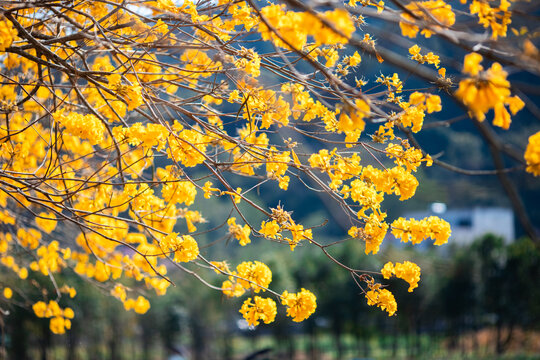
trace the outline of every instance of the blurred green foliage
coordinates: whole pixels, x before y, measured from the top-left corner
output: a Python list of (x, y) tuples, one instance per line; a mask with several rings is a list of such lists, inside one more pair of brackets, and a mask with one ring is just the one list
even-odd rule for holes
[[(399, 279), (388, 283), (398, 299), (398, 314), (392, 318), (367, 306), (363, 294), (346, 272), (336, 266), (317, 248), (306, 246), (294, 252), (294, 257), (285, 249), (281, 252), (259, 252), (274, 270), (273, 287), (281, 289), (304, 287), (317, 288), (318, 309), (314, 317), (301, 324), (293, 324), (281, 314), (275, 324), (251, 330), (245, 327), (237, 310), (240, 304), (239, 300), (224, 298), (221, 293), (204, 287), (193, 277), (177, 272), (171, 274), (176, 286), (164, 297), (153, 297), (151, 311), (141, 316), (123, 311), (121, 304), (100, 290), (97, 285), (68, 274), (78, 291), (76, 300), (62, 298), (62, 302), (74, 308), (76, 314), (71, 331), (61, 336), (49, 334), (47, 322), (37, 318), (22, 306), (3, 304), (3, 309), (11, 314), (4, 317), (2, 343), (9, 359), (166, 359), (174, 354), (189, 359), (242, 359), (262, 349), (260, 359), (309, 358), (313, 359), (396, 358), (534, 358), (539, 350), (534, 343), (540, 338), (540, 251), (529, 239), (521, 239), (511, 244), (505, 244), (497, 237), (486, 235), (469, 246), (449, 249), (444, 257), (434, 247), (420, 252), (410, 247), (386, 247), (379, 258), (364, 256), (361, 242), (349, 241), (329, 248), (332, 255), (340, 261), (362, 268), (380, 268), (384, 262), (411, 259), (419, 264), (423, 270), (421, 286), (412, 293), (407, 292), (408, 285)], [(21, 281), (26, 293), (39, 289), (53, 293), (49, 281), (36, 275), (31, 281)], [(216, 273), (214, 283), (221, 281)]]

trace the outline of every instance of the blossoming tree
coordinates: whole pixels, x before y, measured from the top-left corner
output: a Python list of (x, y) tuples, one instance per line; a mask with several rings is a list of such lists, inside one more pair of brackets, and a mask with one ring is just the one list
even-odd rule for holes
[[(383, 204), (384, 196), (397, 196), (402, 202), (413, 196), (419, 184), (414, 174), (421, 164), (451, 166), (433, 158), (419, 147), (414, 137), (433, 114), (442, 111), (441, 90), (458, 100), (494, 151), (495, 173), (501, 178), (529, 235), (531, 226), (507, 178), (500, 152), (507, 150), (485, 119), (506, 130), (526, 102), (513, 91), (504, 66), (513, 66), (538, 75), (540, 54), (526, 28), (512, 29), (516, 41), (504, 41), (516, 10), (535, 4), (513, 0), (463, 0), (453, 5), (442, 0), (373, 2), (369, 0), (313, 4), (294, 0), (277, 3), (242, 1), (48, 1), (33, 2), (1, 2), (0, 39), (2, 85), (0, 91), (0, 260), (3, 268), (26, 280), (32, 271), (48, 277), (56, 290), (29, 304), (37, 316), (50, 319), (51, 332), (65, 333), (75, 312), (58, 304), (62, 296), (76, 297), (76, 287), (58, 282), (55, 277), (68, 267), (82, 277), (95, 280), (129, 310), (144, 314), (151, 305), (135, 286), (164, 295), (172, 282), (167, 273), (174, 266), (200, 279), (203, 284), (230, 297), (246, 297), (240, 311), (250, 325), (273, 322), (280, 303), (291, 320), (301, 322), (316, 311), (316, 289), (272, 289), (272, 269), (256, 259), (237, 264), (207, 257), (199, 236), (205, 232), (204, 215), (192, 206), (214, 197), (228, 198), (232, 211), (220, 220), (230, 236), (244, 246), (267, 240), (295, 251), (298, 245), (319, 247), (335, 264), (350, 272), (369, 303), (393, 315), (397, 310), (396, 300), (383, 281), (394, 276), (409, 282), (411, 292), (420, 281), (420, 268), (412, 262), (388, 263), (381, 269), (356, 269), (332, 257), (324, 240), (318, 239), (316, 230), (297, 222), (287, 204), (289, 182), (295, 180), (295, 190), (326, 192), (349, 219), (348, 240), (365, 242), (365, 253), (376, 254), (389, 232), (402, 241), (417, 244), (429, 238), (438, 246), (447, 242), (451, 231), (448, 223), (436, 217), (421, 219), (388, 219)], [(461, 72), (448, 77), (443, 57), (408, 39), (436, 37), (468, 51)], [(365, 28), (383, 21), (401, 31), (396, 52), (381, 46)], [(531, 136), (525, 154), (513, 158), (521, 169), (540, 175), (540, 133)], [(282, 205), (263, 209), (251, 196), (266, 181), (283, 193)], [(362, 57), (399, 66), (403, 73), (357, 76), (362, 71)], [(9, 283), (2, 282), (4, 301), (22, 305), (25, 294)], [(422, 90), (411, 89), (401, 77), (410, 73), (427, 82)], [(257, 185), (245, 190), (236, 186), (233, 173), (253, 178)], [(250, 212), (240, 210), (240, 202), (267, 218), (259, 224), (254, 223)], [(224, 280), (216, 285), (206, 280), (210, 272), (218, 272)]]

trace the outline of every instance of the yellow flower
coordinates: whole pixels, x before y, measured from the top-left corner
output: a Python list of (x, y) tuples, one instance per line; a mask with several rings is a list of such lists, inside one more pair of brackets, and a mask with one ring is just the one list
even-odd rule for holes
[(420, 267), (417, 265), (409, 261), (405, 261), (404, 263), (396, 263), (394, 270), (396, 277), (400, 278), (408, 282), (410, 286), (409, 287), (408, 292), (412, 292), (418, 285), (419, 280), (420, 282)]
[(64, 114), (64, 108), (52, 114), (53, 118), (66, 128), (66, 131), (71, 134), (79, 137), (83, 139), (88, 139), (91, 144), (99, 144), (103, 142), (106, 128), (104, 124), (95, 116), (91, 114), (83, 115), (73, 112)]
[(366, 242), (366, 246), (365, 251), (366, 255), (370, 253), (377, 254), (386, 234), (388, 230), (389, 225), (378, 215), (373, 213), (367, 218), (365, 226), (363, 232), (363, 237)]
[(74, 311), (70, 308), (69, 307), (64, 309), (63, 315), (65, 318), (72, 319), (74, 318)]
[(61, 287), (60, 290), (62, 293), (66, 293), (69, 294), (70, 298), (74, 298), (76, 295), (76, 290), (74, 288), (67, 285), (65, 285)]
[(420, 53), (421, 49), (418, 45), (414, 45), (413, 47), (409, 48), (409, 53), (411, 54), (411, 58), (421, 64), (427, 63), (435, 65), (438, 69), (440, 63), (439, 56), (434, 54), (431, 52), (425, 55), (421, 55)]
[(188, 262), (193, 260), (198, 257), (199, 252), (198, 245), (192, 236), (188, 235), (178, 236), (178, 233), (172, 233), (167, 236), (161, 239), (160, 246), (165, 250), (171, 250), (174, 254), (174, 261), (179, 262)]
[(124, 286), (120, 284), (116, 284), (115, 286), (110, 292), (111, 295), (119, 299), (123, 302), (126, 300), (126, 295), (127, 297), (126, 291)]
[(261, 234), (268, 238), (270, 238), (275, 239), (277, 234), (280, 230), (280, 226), (277, 224), (276, 220), (273, 220), (268, 222), (262, 221), (261, 225), (261, 229), (259, 231)]
[(215, 192), (219, 193), (220, 191), (219, 189), (211, 187), (213, 186), (212, 182), (208, 181), (207, 180), (202, 188), (202, 189), (204, 192), (204, 197), (205, 199), (209, 199), (211, 197), (213, 192)]
[(145, 298), (141, 296), (139, 296), (136, 300), (132, 299), (129, 299), (124, 302), (124, 309), (129, 310), (133, 309), (135, 312), (139, 314), (143, 314), (147, 312), (150, 307), (150, 305), (149, 301)]
[(227, 280), (222, 283), (222, 290), (225, 295), (229, 297), (238, 297), (244, 294), (245, 290), (243, 286), (239, 283), (237, 281), (233, 281)]
[(478, 121), (483, 121), (487, 112), (493, 108), (495, 114), (493, 124), (505, 129), (509, 128), (511, 120), (510, 115), (504, 106), (508, 104), (513, 115), (523, 108), (524, 104), (518, 96), (510, 97), (510, 84), (507, 79), (507, 74), (499, 63), (494, 63), (489, 70), (483, 71), (483, 67), (480, 64), (483, 58), (480, 54), (472, 53), (465, 56), (463, 72), (472, 76), (463, 80), (459, 83), (459, 87), (455, 94), (467, 106)]
[[(433, 30), (440, 29), (441, 25), (445, 27), (451, 27), (455, 22), (455, 15), (452, 9), (452, 7), (441, 0), (431, 0), (427, 1), (412, 1), (405, 7), (414, 14), (419, 19), (418, 24), (425, 22), (430, 25), (430, 28), (424, 28), (421, 32), (427, 39), (433, 34)], [(414, 17), (406, 13), (402, 13), (401, 16), (403, 20), (399, 24), (403, 35), (413, 38), (417, 36), (419, 28)]]
[(441, 68), (438, 70), (438, 74), (443, 78), (447, 77), (446, 76), (446, 68)]
[(18, 273), (19, 278), (23, 280), (25, 280), (28, 276), (28, 269), (26, 268), (21, 268), (19, 272)]
[(481, 71), (483, 71), (483, 67), (479, 64), (483, 61), (483, 57), (479, 54), (475, 53), (471, 53), (466, 55), (464, 59), (463, 72), (468, 74), (472, 76), (476, 76)]
[(263, 292), (268, 287), (272, 280), (272, 273), (268, 266), (261, 262), (258, 261), (250, 262), (243, 262), (238, 265), (236, 269), (238, 276), (242, 279), (238, 279), (238, 282), (246, 289), (253, 289), (254, 292), (257, 293), (262, 290)]
[(374, 289), (367, 291), (366, 295), (367, 303), (371, 306), (375, 305), (383, 310), (387, 311), (389, 316), (393, 316), (397, 310), (397, 304), (394, 296), (390, 291), (386, 289), (374, 288)]
[(37, 316), (41, 318), (46, 316), (47, 306), (47, 304), (46, 303), (42, 301), (39, 301), (33, 305), (32, 308), (34, 312), (36, 315)]
[(120, 74), (113, 74), (108, 76), (108, 87), (114, 92), (124, 99), (128, 105), (128, 110), (132, 110), (142, 105), (143, 104), (143, 100), (141, 92), (141, 86), (137, 85), (130, 85), (122, 84), (122, 79)]
[[(310, 34), (314, 36), (316, 42), (320, 44), (329, 44), (346, 43), (353, 33), (354, 33), (355, 29), (354, 23), (349, 12), (343, 9), (334, 9), (336, 10), (323, 12), (320, 16), (333, 25), (339, 31), (344, 34), (345, 38), (339, 35), (329, 28), (323, 25), (318, 19), (311, 24), (305, 24), (308, 28)], [(307, 15), (308, 20), (311, 16)]]
[(529, 137), (528, 144), (524, 155), (527, 165), (526, 171), (531, 173), (536, 176), (540, 176), (540, 131), (535, 134)]
[(385, 279), (389, 279), (393, 276), (394, 272), (394, 266), (392, 262), (387, 262), (381, 270), (381, 272), (383, 276)]
[(250, 243), (251, 241), (249, 237), (251, 230), (247, 224), (242, 227), (242, 226), (236, 224), (236, 217), (232, 217), (228, 219), (227, 223), (229, 226), (229, 233), (235, 237), (239, 242), (241, 246), (244, 246)]
[(306, 289), (302, 288), (300, 292), (295, 294), (285, 291), (282, 295), (282, 304), (287, 306), (287, 315), (293, 318), (293, 321), (300, 322), (308, 318), (312, 314), (313, 314), (316, 308), (316, 299), (315, 295)]
[(347, 61), (349, 66), (353, 67), (359, 65), (361, 61), (361, 57), (357, 51), (354, 51), (356, 52), (352, 55), (354, 56), (350, 56)]
[(6, 48), (11, 46), (18, 34), (17, 30), (13, 26), (12, 22), (2, 17), (0, 21), (0, 51), (4, 52)]
[(55, 334), (63, 334), (66, 332), (66, 328), (70, 328), (70, 322), (66, 324), (66, 320), (62, 317), (58, 316), (50, 319), (50, 330)]
[(471, 14), (477, 14), (479, 19), (479, 24), (483, 25), (486, 28), (491, 26), (492, 32), (492, 37), (495, 41), (500, 36), (505, 37), (507, 32), (507, 27), (511, 22), (511, 13), (508, 9), (511, 3), (507, 0), (501, 0), (498, 7), (493, 6), (488, 2), (476, 0), (473, 0), (469, 8)]
[(13, 297), (13, 292), (11, 288), (7, 287), (6, 286), (3, 290), (3, 296), (7, 299), (11, 299), (12, 295)]
[(241, 313), (250, 326), (257, 326), (261, 320), (262, 321), (267, 324), (273, 322), (277, 313), (276, 305), (275, 301), (269, 298), (263, 298), (255, 295), (253, 303), (252, 298), (248, 298), (243, 304), (239, 312)]
[(392, 234), (403, 242), (407, 242), (411, 241), (413, 245), (421, 243), (425, 238), (431, 238), (435, 240), (434, 245), (441, 245), (447, 242), (451, 234), (450, 224), (444, 220), (434, 216), (429, 217), (421, 220), (412, 219), (406, 220), (401, 217), (395, 220), (392, 224)]
[(42, 212), (37, 215), (39, 216), (35, 218), (36, 223), (39, 227), (40, 228), (47, 233), (50, 233), (56, 228), (57, 222), (56, 216), (52, 213), (50, 212), (48, 213)]

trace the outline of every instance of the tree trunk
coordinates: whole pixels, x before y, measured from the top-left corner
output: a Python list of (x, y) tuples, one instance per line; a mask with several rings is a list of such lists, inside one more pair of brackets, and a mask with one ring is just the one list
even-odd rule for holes
[(337, 360), (341, 360), (343, 357), (343, 346), (341, 336), (342, 335), (341, 328), (340, 324), (338, 324), (334, 327), (333, 331), (335, 347), (337, 352), (336, 358)]
[(42, 338), (40, 342), (40, 356), (41, 360), (48, 360), (49, 356), (48, 355), (48, 351), (50, 347), (51, 336), (51, 332), (49, 328), (49, 324), (48, 320), (43, 322), (42, 331)]
[(67, 360), (77, 360), (78, 358), (77, 352), (77, 348), (79, 337), (79, 331), (78, 326), (74, 324), (71, 329), (67, 334)]

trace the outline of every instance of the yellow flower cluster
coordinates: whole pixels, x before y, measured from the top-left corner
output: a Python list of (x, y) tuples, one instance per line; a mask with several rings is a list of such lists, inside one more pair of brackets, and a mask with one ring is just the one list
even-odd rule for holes
[(8, 300), (12, 298), (13, 294), (13, 292), (11, 288), (7, 287), (6, 286), (3, 290), (3, 294), (4, 298), (8, 299)]
[(440, 97), (438, 95), (426, 94), (418, 92), (414, 92), (409, 97), (409, 102), (399, 102), (400, 107), (404, 110), (399, 116), (399, 120), (402, 125), (406, 127), (411, 127), (411, 130), (416, 133), (422, 129), (423, 123), (425, 116), (425, 112), (431, 113), (441, 111), (442, 109)]
[(42, 234), (37, 230), (31, 228), (27, 230), (23, 228), (19, 228), (17, 231), (17, 239), (21, 246), (25, 247), (31, 250), (36, 249), (39, 245), (39, 241), (41, 240)]
[[(279, 206), (276, 209), (272, 209), (272, 221), (261, 221), (261, 228), (258, 232), (268, 238), (277, 239), (286, 243), (289, 244), (291, 251), (294, 251), (295, 247), (303, 240), (313, 240), (312, 229), (305, 229), (303, 225), (296, 223), (292, 218), (289, 213), (285, 211)], [(292, 239), (287, 237), (283, 236), (282, 231), (290, 231)]]
[(280, 227), (276, 220), (272, 220), (267, 222), (262, 220), (261, 224), (261, 228), (259, 231), (261, 234), (267, 238), (275, 239), (280, 231)]
[(137, 299), (128, 299), (123, 302), (124, 308), (128, 311), (133, 309), (136, 313), (141, 314), (143, 314), (147, 312), (150, 307), (150, 305), (149, 301), (145, 298), (141, 296), (138, 296)]
[(300, 241), (305, 240), (309, 240), (313, 238), (312, 231), (311, 229), (304, 229), (304, 226), (300, 224), (296, 224), (291, 218), (289, 222), (283, 225), (283, 229), (289, 230), (291, 233), (292, 239), (287, 238), (283, 239), (288, 242), (290, 246), (291, 251), (293, 251)]
[(236, 2), (229, 6), (228, 12), (232, 15), (232, 18), (235, 23), (235, 25), (239, 25), (243, 27), (248, 31), (255, 27), (259, 21), (258, 17), (254, 13), (253, 9), (246, 4), (245, 0), (240, 2)]
[(124, 99), (128, 106), (128, 110), (130, 111), (137, 108), (143, 104), (143, 100), (141, 92), (141, 85), (130, 85), (122, 83), (122, 78), (120, 74), (113, 74), (108, 76), (108, 88)]
[[(325, 130), (332, 132), (337, 132), (337, 112), (332, 111), (318, 100), (314, 100), (308, 91), (306, 91), (303, 85), (295, 83), (293, 84), (287, 83), (282, 85), (281, 90), (292, 95), (293, 106), (292, 109), (292, 114), (295, 119), (300, 119), (306, 122), (310, 122), (316, 118), (320, 118), (325, 125)], [(330, 51), (338, 56), (337, 51), (336, 50)], [(326, 66), (331, 66), (330, 64), (326, 64)], [(317, 50), (321, 50), (318, 47)], [(327, 52), (324, 53), (328, 55)]]
[[(267, 290), (265, 289), (270, 284), (272, 275), (270, 269), (263, 263), (257, 261), (253, 262), (244, 262), (238, 265), (235, 272), (230, 270), (226, 262), (210, 262), (214, 267), (215, 272), (222, 274), (228, 274), (228, 280), (224, 281), (222, 285), (222, 290), (224, 294), (230, 297), (238, 297), (243, 295), (246, 290), (251, 290), (256, 293)], [(316, 310), (316, 297), (308, 290), (302, 288), (300, 292), (296, 293), (290, 293), (285, 290), (281, 296), (281, 303), (287, 307), (287, 315), (293, 318), (293, 321), (299, 322), (308, 318)], [(275, 300), (256, 296), (253, 298), (249, 298), (245, 300), (239, 312), (242, 314), (250, 326), (257, 326), (261, 320), (267, 324), (273, 322), (277, 313)]]
[(249, 298), (245, 300), (240, 310), (240, 312), (243, 316), (250, 326), (257, 326), (261, 320), (262, 321), (267, 324), (273, 322), (276, 316), (277, 312), (276, 305), (275, 301), (269, 298), (263, 298), (259, 296), (255, 296), (253, 299)]
[(252, 289), (256, 294), (260, 291), (264, 291), (268, 287), (272, 280), (272, 273), (267, 265), (259, 261), (249, 261), (247, 262), (243, 262), (238, 265), (236, 269), (238, 278), (237, 279), (238, 283), (245, 289)]
[(165, 169), (159, 167), (156, 171), (158, 178), (163, 182), (163, 186), (161, 192), (164, 200), (171, 205), (173, 204), (184, 203), (187, 207), (194, 203), (197, 193), (196, 187), (192, 182), (180, 180), (174, 173), (173, 166), (168, 165)]
[(39, 228), (47, 233), (51, 233), (55, 229), (57, 225), (57, 221), (56, 217), (53, 213), (49, 212), (48, 213), (42, 212), (38, 214), (38, 215), (35, 219), (35, 221)]
[(4, 52), (6, 48), (10, 47), (13, 42), (16, 38), (18, 34), (17, 30), (13, 28), (13, 23), (2, 16), (0, 23), (0, 51)]
[(363, 231), (363, 236), (366, 242), (365, 252), (367, 256), (368, 253), (377, 254), (382, 243), (387, 233), (389, 226), (384, 220), (387, 214), (383, 213), (381, 214), (373, 213), (365, 220), (365, 225)]
[(527, 166), (526, 171), (530, 172), (536, 176), (540, 176), (540, 131), (535, 134), (530, 136), (528, 140), (528, 144), (524, 156)]
[(214, 62), (204, 51), (196, 49), (188, 49), (182, 54), (181, 59), (185, 64), (185, 71), (179, 73), (189, 78), (190, 78), (192, 82), (199, 77), (208, 77), (215, 73), (216, 71), (220, 71), (222, 68), (222, 63), (218, 61)]
[(250, 228), (247, 224), (242, 227), (242, 226), (236, 224), (236, 217), (232, 217), (228, 219), (227, 223), (229, 227), (229, 233), (235, 237), (239, 242), (241, 246), (244, 246), (250, 243), (251, 243), (251, 241), (249, 237), (251, 233), (251, 229)]
[(7, 210), (2, 210), (4, 211), (0, 211), (0, 223), (8, 224), (13, 225), (15, 224), (15, 217), (11, 215), (9, 211)]
[(337, 31), (344, 35), (344, 37), (325, 25), (316, 17), (306, 12), (304, 25), (308, 30), (308, 34), (314, 37), (315, 42), (318, 44), (325, 44), (330, 45), (335, 44), (346, 43), (356, 29), (352, 18), (349, 12), (343, 9), (333, 9), (335, 10), (323, 12), (319, 15), (322, 19), (334, 26)]
[[(65, 260), (69, 259), (70, 254), (70, 250), (64, 250), (62, 251), (59, 247), (58, 241), (51, 241), (47, 246), (43, 245), (37, 251), (38, 261), (30, 262), (30, 268), (34, 271), (40, 271), (43, 275), (47, 276), (51, 273), (56, 273), (66, 266)], [(65, 253), (63, 256), (61, 252)]]
[(369, 209), (375, 211), (379, 211), (381, 202), (383, 201), (384, 197), (383, 193), (378, 192), (373, 184), (359, 179), (354, 179), (350, 184), (350, 186), (346, 185), (342, 188), (341, 192), (344, 196), (345, 199), (349, 197), (355, 202), (359, 203), (362, 207), (358, 214), (359, 218), (365, 216), (365, 211)]
[[(349, 143), (357, 141), (365, 127), (364, 117), (368, 117), (370, 113), (370, 108), (369, 104), (365, 101), (358, 98), (355, 102), (354, 107), (347, 113), (346, 111), (342, 111), (339, 117), (337, 128), (339, 131), (345, 133), (346, 137), (345, 141)], [(350, 143), (348, 146), (352, 146)]]
[(282, 295), (282, 304), (287, 306), (287, 315), (291, 317), (293, 321), (300, 322), (306, 319), (315, 312), (316, 306), (316, 298), (314, 294), (308, 290), (302, 288), (300, 292), (296, 293), (289, 293), (288, 291), (284, 291)]
[(415, 106), (420, 109), (428, 113), (439, 112), (442, 110), (441, 99), (438, 95), (427, 94), (419, 92), (413, 92), (409, 97), (408, 106)]
[(418, 283), (420, 280), (420, 276), (421, 272), (420, 267), (416, 264), (409, 261), (406, 261), (402, 263), (396, 263), (395, 265), (391, 262), (386, 263), (381, 271), (385, 279), (390, 279), (394, 275), (398, 278), (402, 279), (409, 283), (409, 287), (408, 292), (412, 292), (416, 288), (418, 287)]
[(274, 147), (271, 147), (267, 157), (266, 163), (266, 167), (267, 177), (271, 179), (277, 179), (279, 183), (279, 187), (284, 190), (287, 190), (290, 179), (288, 175), (287, 177), (285, 174), (288, 168), (288, 164), (291, 162), (290, 151), (281, 152), (277, 151)]
[(252, 119), (253, 116), (260, 116), (261, 122), (260, 128), (265, 129), (275, 124), (279, 127), (289, 125), (289, 118), (291, 114), (290, 106), (288, 102), (284, 100), (282, 96), (277, 94), (275, 91), (255, 87), (245, 84), (243, 93), (242, 102), (245, 102), (246, 106), (243, 116), (246, 119)]
[(74, 318), (74, 313), (72, 309), (68, 307), (62, 310), (56, 301), (51, 300), (48, 304), (42, 301), (35, 303), (32, 307), (34, 312), (38, 317), (43, 318), (50, 318), (50, 329), (53, 333), (58, 334), (64, 334), (66, 330), (71, 328), (71, 320), (69, 320)]
[(114, 127), (112, 131), (114, 138), (119, 142), (126, 141), (129, 145), (136, 146), (141, 145), (147, 148), (156, 147), (158, 152), (165, 148), (169, 132), (163, 125), (150, 123), (145, 125), (139, 122), (137, 122), (128, 127)]
[(347, 56), (343, 59), (343, 63), (348, 67), (354, 67), (358, 66), (361, 62), (361, 58), (360, 54), (356, 51), (355, 52), (352, 56)]
[(229, 274), (228, 279), (222, 283), (222, 290), (224, 294), (230, 297), (238, 297), (243, 295), (247, 289), (257, 293), (261, 291), (265, 292), (272, 280), (272, 273), (268, 266), (259, 261), (249, 262), (241, 262), (236, 268), (236, 271), (230, 271), (225, 262), (213, 262), (212, 264), (218, 268), (215, 272)]
[[(383, 170), (378, 169), (370, 165), (362, 169), (362, 180), (371, 182), (375, 187), (377, 191), (400, 196), (401, 201), (411, 198), (414, 194), (419, 183), (415, 177), (410, 171), (401, 166), (397, 166)], [(409, 165), (410, 168), (413, 165)]]
[(425, 162), (427, 167), (432, 165), (432, 158), (428, 155), (424, 156), (421, 150), (410, 146), (405, 149), (400, 145), (391, 143), (386, 147), (387, 157), (394, 158), (396, 165), (404, 166), (408, 172), (415, 171), (420, 166), (422, 162)]
[(451, 234), (451, 229), (449, 223), (435, 216), (431, 216), (421, 220), (411, 219), (407, 220), (401, 217), (395, 220), (392, 224), (392, 234), (402, 242), (408, 243), (407, 242), (411, 241), (413, 245), (418, 244), (427, 238), (435, 239), (434, 245), (442, 245), (447, 242)]
[(64, 293), (68, 294), (70, 298), (74, 298), (76, 295), (77, 294), (76, 289), (67, 285), (63, 285), (59, 290), (63, 293)]
[(205, 153), (210, 139), (206, 136), (196, 129), (183, 129), (176, 136), (170, 135), (168, 142), (169, 146), (167, 149), (168, 156), (175, 161), (181, 163), (187, 167), (193, 167), (204, 162), (206, 158)]
[(53, 118), (57, 121), (64, 127), (68, 133), (79, 137), (83, 139), (88, 139), (91, 144), (99, 144), (103, 142), (106, 127), (98, 118), (91, 114), (83, 115), (73, 112), (65, 114), (63, 109), (53, 113)]
[(414, 16), (414, 17), (405, 12), (401, 14), (402, 21), (399, 24), (403, 35), (409, 37), (416, 38), (420, 26), (424, 29), (420, 33), (427, 38), (431, 37), (431, 35), (442, 27), (451, 27), (455, 22), (455, 15), (450, 5), (445, 3), (443, 0), (431, 0), (427, 1), (413, 1), (405, 6)]
[[(269, 24), (279, 33), (278, 37), (262, 20), (259, 24), (259, 30), (263, 40), (271, 40), (275, 45), (289, 49), (287, 43), (298, 49), (302, 49), (307, 43), (308, 36), (312, 36), (317, 44), (331, 44), (346, 43), (351, 36), (355, 29), (354, 23), (349, 13), (342, 9), (336, 9), (332, 11), (327, 11), (316, 16), (306, 12), (302, 12), (286, 11), (284, 5), (270, 5), (261, 9), (261, 13)], [(323, 24), (321, 19), (333, 25), (337, 31), (341, 32), (342, 36)], [(280, 37), (286, 41), (281, 40)]]
[(174, 253), (174, 261), (179, 262), (188, 262), (196, 259), (199, 254), (199, 250), (197, 242), (189, 235), (184, 235), (180, 236), (176, 233), (171, 233), (161, 239), (160, 244), (161, 248), (165, 251), (170, 251)]
[(485, 71), (480, 64), (483, 60), (482, 56), (476, 53), (471, 53), (466, 55), (464, 61), (463, 72), (471, 76), (459, 82), (459, 87), (455, 94), (470, 110), (473, 116), (479, 121), (483, 121), (487, 112), (493, 108), (494, 114), (493, 124), (505, 129), (509, 128), (511, 121), (510, 115), (504, 105), (508, 105), (510, 112), (514, 115), (524, 107), (524, 102), (517, 96), (510, 97), (510, 84), (507, 79), (507, 74), (499, 63), (493, 63), (490, 69)]
[(508, 10), (510, 6), (510, 0), (500, 0), (500, 5), (497, 7), (492, 7), (489, 2), (478, 0), (473, 0), (469, 8), (471, 14), (477, 14), (480, 23), (485, 28), (491, 27), (492, 33), (492, 38), (496, 40), (499, 36), (506, 37), (507, 29), (508, 26), (511, 22), (511, 12)]
[[(18, 275), (20, 279), (26, 279), (28, 276), (28, 270), (26, 267), (22, 267), (18, 265), (14, 257), (9, 255), (0, 257), (0, 263), (6, 267), (6, 268), (10, 269)], [(9, 250), (9, 243), (13, 241), (8, 238), (6, 243), (5, 239), (0, 240), (0, 244), (3, 248), (1, 250)]]
[(360, 163), (361, 159), (358, 153), (354, 153), (349, 157), (343, 156), (337, 153), (337, 149), (335, 148), (330, 152), (326, 149), (321, 149), (318, 153), (314, 153), (309, 157), (308, 161), (311, 166), (318, 169), (322, 172), (327, 173), (331, 180), (330, 187), (331, 189), (336, 190), (342, 185), (345, 180), (349, 180), (360, 174), (362, 170)]
[(397, 310), (397, 304), (394, 296), (389, 290), (381, 288), (379, 284), (373, 284), (373, 282), (368, 282), (369, 290), (364, 294), (367, 300), (367, 304), (371, 306), (377, 306), (383, 310), (388, 312), (388, 316), (393, 316)]
[(259, 55), (252, 49), (247, 49), (242, 47), (239, 53), (241, 57), (240, 59), (236, 60), (234, 64), (238, 68), (243, 70), (247, 74), (251, 76), (257, 78), (260, 74), (260, 65), (261, 59)]
[(421, 49), (419, 46), (415, 44), (415, 45), (410, 48), (409, 49), (409, 53), (411, 56), (411, 58), (421, 64), (428, 63), (428, 64), (432, 64), (437, 68), (439, 67), (440, 61), (439, 56), (434, 54), (433, 52), (429, 52), (428, 54), (424, 55), (420, 55)]

